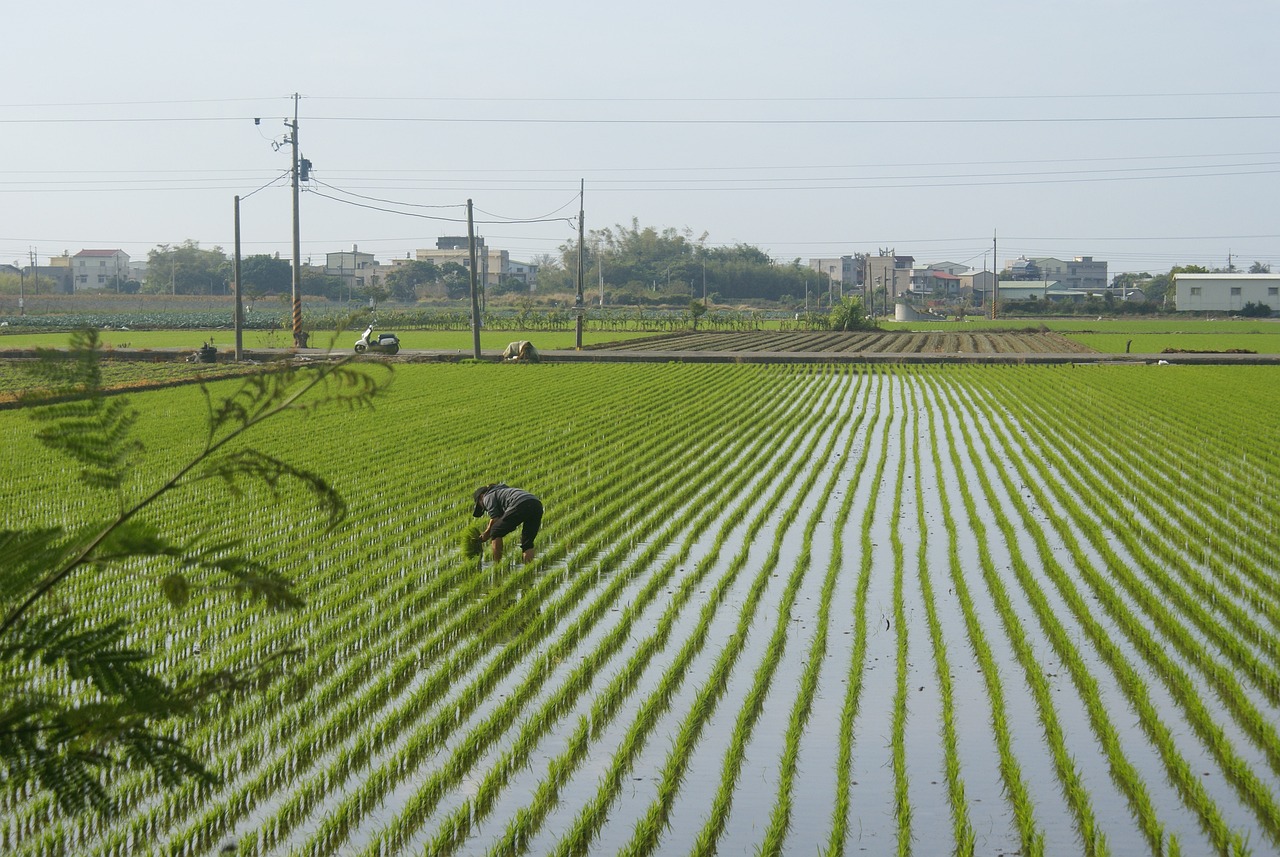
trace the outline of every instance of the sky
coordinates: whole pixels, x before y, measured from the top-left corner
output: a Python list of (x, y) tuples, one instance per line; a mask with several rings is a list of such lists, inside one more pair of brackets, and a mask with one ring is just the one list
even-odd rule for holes
[(708, 246), (752, 245), (781, 262), (893, 250), (922, 264), (945, 261), (981, 268), (1025, 256), (1107, 259), (1110, 271), (1166, 272), (1174, 265), (1280, 264), (1280, 3), (1245, 0), (981, 0), (969, 3), (910, 0), (616, 3), (580, 0), (481, 3), (224, 0), (220, 3), (43, 1), (7, 8), (0, 118), (0, 263), (88, 249), (122, 249), (138, 260), (163, 244), (234, 248), (234, 199), (240, 197), (241, 253), (292, 255), (291, 127), (296, 111), (299, 151), (313, 166), (298, 203), (303, 261), (356, 247), (385, 263), (466, 231), (466, 204), (472, 200), (476, 233), (518, 261), (532, 261), (576, 241), (579, 208), (586, 229), (673, 228)]

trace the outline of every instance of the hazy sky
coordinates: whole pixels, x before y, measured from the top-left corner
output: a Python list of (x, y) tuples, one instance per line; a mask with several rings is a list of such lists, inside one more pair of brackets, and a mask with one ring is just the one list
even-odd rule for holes
[(746, 2), (363, 2), (101, 2), (46, 0), (6, 6), (0, 145), (0, 262), (117, 246), (139, 259), (155, 246), (191, 240), (232, 251), (234, 195), (242, 196), (242, 253), (291, 253), (288, 128), (298, 92), (299, 141), (314, 170), (301, 198), (302, 254), (313, 259), (356, 245), (385, 262), (465, 231), (465, 202), (474, 199), (478, 234), (522, 261), (576, 240), (579, 181), (584, 181), (587, 230), (631, 224), (685, 230), (713, 245), (751, 244), (787, 261), (893, 248), (918, 260), (989, 264), (995, 234), (1001, 261), (1027, 255), (1107, 259), (1111, 270), (1167, 271), (1173, 264), (1280, 263), (1280, 2), (1180, 0)]

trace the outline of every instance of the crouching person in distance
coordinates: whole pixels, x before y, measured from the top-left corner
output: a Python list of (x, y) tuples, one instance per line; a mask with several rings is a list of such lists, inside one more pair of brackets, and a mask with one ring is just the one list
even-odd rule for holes
[(525, 340), (510, 342), (501, 355), (504, 362), (511, 363), (538, 363), (540, 359), (539, 353), (532, 343)]
[(540, 528), (543, 512), (543, 506), (540, 500), (529, 492), (500, 483), (496, 483), (477, 488), (473, 495), (474, 502), (473, 517), (480, 517), (487, 513), (490, 517), (490, 521), (481, 534), (481, 541), (492, 540), (492, 556), (495, 563), (501, 560), (503, 549), (503, 537), (515, 531), (518, 526), (522, 532), (520, 545), (525, 563), (531, 562), (535, 555), (534, 540)]

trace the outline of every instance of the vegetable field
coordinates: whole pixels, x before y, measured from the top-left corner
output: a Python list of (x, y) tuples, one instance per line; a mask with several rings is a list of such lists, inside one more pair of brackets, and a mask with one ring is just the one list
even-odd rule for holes
[[(121, 815), (62, 817), (46, 795), (0, 792), (0, 852), (22, 855), (714, 854), (1272, 854), (1280, 846), (1280, 376), (1272, 367), (554, 364), (527, 366), (403, 365), (374, 411), (288, 416), (259, 445), (330, 477), (352, 507), (346, 527), (327, 536), (304, 502), (211, 492), (166, 503), (153, 514), (166, 528), (247, 533), (263, 559), (294, 577), (307, 604), (293, 615), (258, 617), (216, 601), (175, 613), (144, 566), (119, 579), (76, 579), (58, 593), (131, 619), (168, 662), (232, 663), (246, 653), (288, 642), (302, 653), (273, 688), (192, 725), (188, 738), (223, 782), (166, 791), (139, 773), (111, 783)], [(5, 528), (81, 515), (88, 496), (41, 446), (22, 411), (0, 412), (7, 475), (0, 487)], [(526, 567), (512, 549), (498, 567), (459, 551), (475, 486), (499, 479), (538, 492), (547, 508), (536, 561)], [(204, 403), (195, 387), (134, 393), (151, 471), (161, 472), (200, 439)]]

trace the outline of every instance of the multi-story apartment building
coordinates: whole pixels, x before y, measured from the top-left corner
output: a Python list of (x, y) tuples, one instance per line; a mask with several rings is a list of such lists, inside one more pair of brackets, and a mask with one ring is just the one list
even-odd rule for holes
[[(415, 261), (431, 262), (438, 266), (451, 262), (470, 268), (469, 242), (467, 237), (448, 236), (439, 238), (435, 249), (419, 249), (415, 251)], [(491, 249), (486, 246), (483, 237), (476, 237), (476, 252), (479, 281), (487, 287), (497, 285), (501, 277), (511, 273), (509, 255), (508, 251)]]
[(1096, 261), (1090, 256), (1078, 256), (1069, 262), (1051, 257), (1025, 257), (1006, 263), (1005, 272), (1017, 280), (1036, 279), (1043, 281), (1057, 281), (1063, 288), (1101, 292), (1109, 288), (1108, 265), (1107, 261)]
[(74, 289), (78, 291), (88, 289), (109, 289), (114, 285), (127, 281), (130, 275), (130, 256), (122, 250), (116, 249), (82, 250), (71, 257), (71, 264)]

